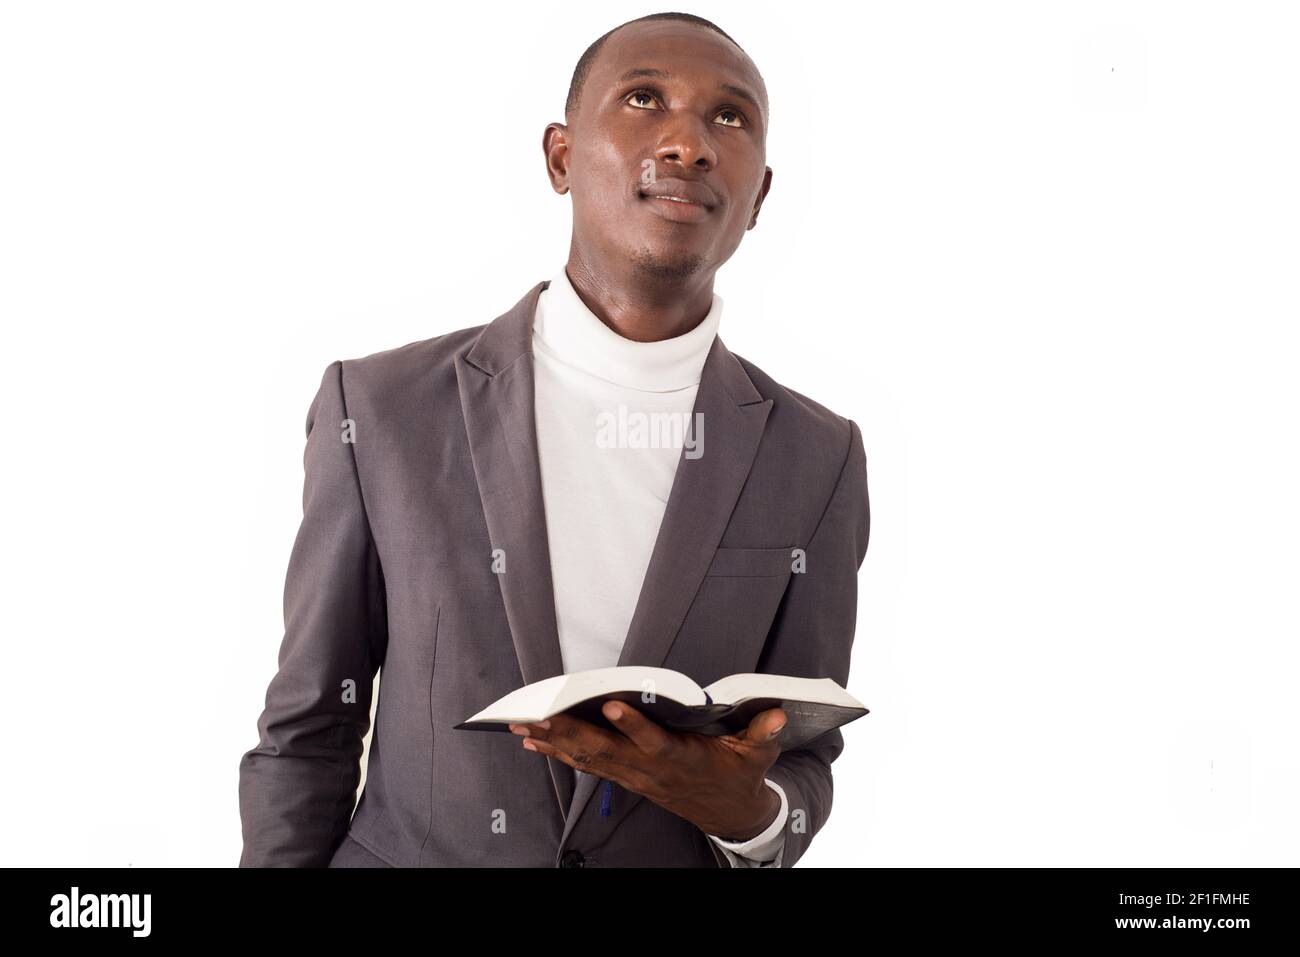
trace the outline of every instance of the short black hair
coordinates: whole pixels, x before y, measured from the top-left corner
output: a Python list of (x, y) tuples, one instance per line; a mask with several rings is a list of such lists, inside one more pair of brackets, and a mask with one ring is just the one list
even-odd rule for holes
[(676, 20), (692, 23), (712, 30), (729, 40), (745, 53), (738, 43), (717, 25), (706, 19), (692, 14), (680, 12), (662, 12), (648, 15), (628, 21), (608, 31), (592, 43), (578, 60), (572, 78), (565, 104), (566, 117), (572, 114), (576, 109), (582, 89), (595, 58), (607, 39), (618, 30), (633, 23), (656, 20)]

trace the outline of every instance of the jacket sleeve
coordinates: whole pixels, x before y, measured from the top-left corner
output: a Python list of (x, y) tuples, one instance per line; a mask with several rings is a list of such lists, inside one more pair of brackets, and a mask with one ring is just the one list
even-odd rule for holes
[(278, 655), (278, 669), (267, 689), (264, 709), (258, 721), (259, 744), (240, 758), (239, 795), (243, 842), (240, 867), (325, 867), (348, 830), (360, 779), (360, 759), (369, 722), (373, 679), (385, 656), (387, 641), (386, 603), (381, 569), (360, 489), (354, 446), (365, 438), (349, 426), (343, 387), (344, 364), (336, 360), (326, 369), (307, 416), (302, 520), (290, 556), (284, 590), (284, 633)]
[[(849, 419), (847, 451), (836, 485), (805, 551), (805, 570), (794, 574), (772, 626), (757, 670), (761, 672), (807, 677), (829, 677), (847, 687), (857, 608), (857, 574), (866, 555), (870, 528), (870, 517), (865, 454), (860, 429)], [(784, 752), (765, 774), (784, 789), (788, 802), (788, 816), (780, 867), (793, 867), (830, 816), (833, 789), (831, 765), (844, 748), (842, 732), (837, 728), (793, 750)]]

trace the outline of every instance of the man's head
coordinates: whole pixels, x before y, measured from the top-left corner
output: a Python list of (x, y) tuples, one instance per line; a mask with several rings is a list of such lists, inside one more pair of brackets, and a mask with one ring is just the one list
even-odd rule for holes
[(709, 278), (734, 253), (747, 229), (752, 228), (770, 184), (771, 170), (765, 166), (768, 96), (760, 73), (739, 45), (711, 22), (684, 13), (661, 13), (627, 22), (596, 40), (578, 62), (569, 91), (565, 124), (551, 123), (545, 131), (543, 144), (553, 188), (573, 194), (573, 248), (585, 266), (593, 271), (628, 272), (673, 283), (692, 277)]

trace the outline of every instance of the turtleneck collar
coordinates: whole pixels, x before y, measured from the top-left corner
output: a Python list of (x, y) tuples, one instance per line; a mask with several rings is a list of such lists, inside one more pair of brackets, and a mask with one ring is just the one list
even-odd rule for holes
[(695, 328), (677, 337), (655, 342), (640, 342), (623, 337), (608, 327), (585, 305), (572, 286), (565, 268), (561, 268), (538, 298), (533, 327), (533, 345), (557, 360), (607, 382), (647, 392), (671, 392), (699, 384), (703, 366), (719, 326), (723, 302), (715, 292), (709, 313)]

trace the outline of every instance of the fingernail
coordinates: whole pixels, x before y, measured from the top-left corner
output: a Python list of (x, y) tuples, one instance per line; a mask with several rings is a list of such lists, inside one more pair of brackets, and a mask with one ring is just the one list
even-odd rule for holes
[(536, 751), (536, 748), (534, 744), (531, 740), (525, 740), (523, 743), (523, 747), (528, 750), (532, 751)]
[(783, 729), (786, 725), (782, 724), (769, 733), (769, 739), (776, 737)]

